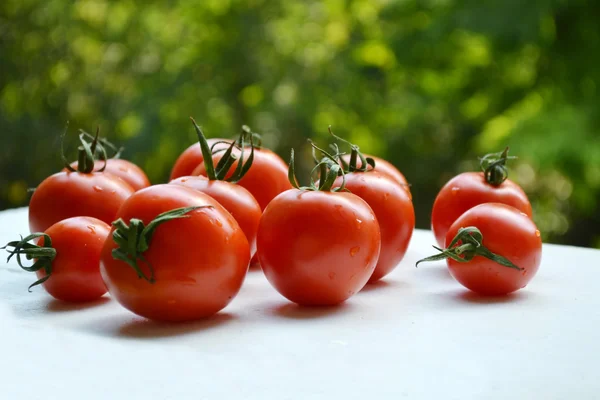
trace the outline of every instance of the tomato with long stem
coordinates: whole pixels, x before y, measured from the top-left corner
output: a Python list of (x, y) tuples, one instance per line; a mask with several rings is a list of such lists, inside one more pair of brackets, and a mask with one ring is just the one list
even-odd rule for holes
[(466, 211), (475, 206), (484, 203), (493, 202), (506, 204), (516, 208), (531, 218), (532, 208), (527, 196), (521, 187), (507, 178), (506, 161), (512, 158), (508, 156), (508, 147), (502, 152), (485, 155), (481, 160), (482, 173), (468, 172), (458, 175), (445, 184), (436, 197), (432, 210), (431, 221), (431, 226), (439, 246), (443, 246), (448, 230), (455, 220)]
[[(92, 217), (74, 217), (57, 222), (44, 232), (32, 234), (18, 241), (9, 242), (5, 247), (9, 253), (8, 261), (15, 256), (19, 266), (29, 272), (35, 272), (38, 279), (28, 289), (41, 284), (49, 294), (57, 299), (69, 302), (83, 302), (96, 300), (106, 293), (106, 289), (100, 273), (100, 254), (106, 239), (110, 231), (110, 226), (104, 222)], [(28, 260), (35, 260), (32, 266), (23, 265), (22, 255)]]
[(246, 275), (250, 258), (250, 248), (246, 237), (235, 219), (212, 197), (193, 189), (177, 185), (164, 184), (152, 186), (134, 193), (122, 206), (113, 225), (110, 237), (106, 240), (101, 256), (101, 273), (110, 293), (119, 303), (132, 312), (149, 319), (169, 321), (189, 321), (213, 315), (229, 304), (239, 291)]
[[(35, 190), (29, 203), (29, 226), (31, 232), (43, 232), (55, 223), (68, 218), (78, 216), (88, 216), (97, 218), (106, 223), (110, 223), (114, 220), (118, 210), (123, 203), (135, 190), (121, 178), (105, 172), (102, 167), (95, 172), (95, 154), (97, 141), (88, 144), (80, 135), (82, 145), (79, 149), (78, 169), (74, 171), (65, 171), (54, 174), (44, 180)], [(65, 166), (70, 166), (63, 153), (62, 156)]]
[[(174, 164), (170, 176), (170, 180), (173, 180), (177, 178), (192, 175), (192, 173), (204, 160), (203, 153), (197, 143), (194, 143), (181, 153)], [(206, 141), (213, 150), (227, 148), (227, 143), (231, 140), (220, 138), (210, 138)]]
[(310, 187), (299, 187), (294, 172), (294, 154), (292, 149), (289, 173), (290, 183), (295, 187), (278, 195), (265, 209), (259, 225), (257, 240), (259, 261), (268, 280), (281, 294), (291, 301), (303, 305), (315, 306), (334, 305), (343, 302), (364, 287), (374, 271), (379, 255), (381, 243), (381, 235), (375, 214), (365, 201), (351, 193), (345, 192), (343, 187), (332, 188), (341, 168), (334, 157), (322, 162), (317, 167), (321, 172), (321, 179), (318, 185), (312, 180)]
[[(244, 163), (245, 142), (242, 136), (241, 141), (242, 145), (239, 154), (239, 160), (232, 152), (235, 143), (231, 143), (221, 159), (219, 164), (215, 166), (212, 161), (210, 146), (201, 129), (192, 118), (193, 124), (199, 139), (199, 146), (205, 155), (207, 177), (201, 176), (186, 176), (174, 179), (170, 183), (189, 187), (209, 195), (219, 202), (237, 221), (247, 238), (251, 248), (251, 255), (256, 254), (256, 235), (262, 211), (259, 204), (249, 191), (235, 183), (244, 178), (245, 173), (251, 168), (254, 156), (254, 147), (250, 144), (250, 155)], [(235, 161), (237, 161), (237, 167), (229, 177), (225, 178)]]
[(538, 271), (542, 254), (542, 241), (540, 232), (529, 217), (516, 208), (500, 203), (484, 203), (468, 210), (455, 221), (447, 232), (445, 240), (445, 249), (434, 246), (440, 253), (419, 261), (434, 261), (446, 259), (449, 271), (454, 278), (465, 287), (482, 295), (503, 295), (522, 289), (531, 281)]

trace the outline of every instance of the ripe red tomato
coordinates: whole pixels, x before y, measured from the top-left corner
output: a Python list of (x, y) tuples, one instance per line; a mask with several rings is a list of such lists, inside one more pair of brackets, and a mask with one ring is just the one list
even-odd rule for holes
[[(102, 279), (99, 268), (100, 252), (110, 231), (110, 226), (102, 221), (91, 217), (73, 217), (58, 222), (50, 227), (42, 234), (31, 235), (32, 240), (37, 235), (36, 245), (45, 250), (54, 249), (54, 253), (51, 257), (46, 253), (37, 252), (33, 254), (35, 261), (34, 267), (39, 268), (35, 271), (38, 279), (32, 286), (41, 283), (48, 293), (57, 299), (69, 302), (83, 302), (96, 300), (106, 293), (106, 288)], [(13, 247), (15, 251), (8, 251), (17, 255), (26, 244), (28, 237), (19, 243), (18, 241), (9, 243), (8, 247)]]
[[(286, 163), (275, 153), (269, 150), (255, 148), (254, 155), (254, 159), (251, 167), (241, 180), (237, 184), (247, 189), (255, 198), (263, 210), (275, 196), (284, 191), (292, 188), (287, 175), (288, 168)], [(203, 162), (193, 171), (191, 175), (199, 175), (206, 176), (206, 169)], [(224, 154), (223, 151), (213, 155), (214, 164), (216, 165)], [(230, 175), (234, 171), (237, 165), (237, 160), (230, 170)], [(233, 154), (239, 154), (239, 150), (235, 150)]]
[(219, 202), (235, 219), (246, 236), (250, 245), (252, 255), (256, 254), (256, 236), (259, 223), (262, 213), (260, 206), (254, 197), (243, 187), (226, 181), (214, 180), (210, 180), (203, 176), (190, 176), (186, 177), (181, 177), (171, 181), (170, 184), (175, 184), (188, 187), (204, 193), (210, 196)]
[[(408, 190), (409, 190), (409, 186), (407, 181), (405, 177), (393, 164), (382, 158), (370, 155), (364, 154), (362, 155), (366, 158), (372, 158), (375, 162), (375, 171), (387, 176)], [(341, 156), (346, 163), (350, 163), (350, 154), (345, 154), (347, 155)]]
[[(125, 159), (106, 159), (106, 166), (103, 171), (114, 175), (122, 179), (132, 187), (136, 191), (146, 187), (150, 186), (150, 182), (144, 171), (137, 165)], [(96, 170), (104, 167), (104, 161), (96, 161)], [(75, 161), (70, 164), (72, 168), (77, 169), (78, 165), (78, 161)]]
[(364, 201), (354, 194), (343, 192), (312, 191), (293, 189), (278, 195), (265, 209), (259, 225), (257, 240), (259, 260), (267, 279), (281, 294), (293, 302), (303, 305), (333, 305), (343, 302), (355, 293), (361, 290), (373, 273), (379, 256), (381, 241), (379, 226), (374, 213)]
[(36, 188), (29, 205), (29, 225), (31, 232), (43, 232), (58, 221), (77, 216), (88, 216), (93, 217), (110, 224), (114, 220), (120, 206), (134, 191), (132, 187), (121, 179), (111, 174), (97, 172), (88, 174), (76, 172), (59, 172), (47, 178)]
[[(376, 268), (368, 282), (375, 282), (391, 272), (402, 260), (407, 250), (415, 225), (415, 217), (413, 205), (409, 192), (400, 186), (390, 178), (375, 171), (367, 172), (354, 172), (345, 175), (346, 188), (352, 193), (360, 197), (371, 207), (378, 221), (381, 233), (381, 250)], [(340, 176), (336, 181), (334, 187), (341, 185), (344, 178)]]
[[(114, 235), (116, 229), (120, 232), (118, 221), (113, 224), (112, 236), (107, 240), (101, 255), (101, 272), (110, 293), (122, 306), (139, 315), (150, 319), (170, 321), (186, 321), (210, 316), (225, 307), (239, 291), (246, 274), (250, 258), (250, 249), (247, 239), (235, 219), (213, 198), (196, 190), (178, 185), (154, 185), (136, 192), (122, 205), (117, 217), (130, 227), (140, 219), (147, 229), (155, 219), (164, 213), (184, 207), (204, 207), (188, 212), (180, 218), (169, 220), (157, 226), (149, 238), (145, 233), (148, 229), (141, 232), (149, 247), (136, 257), (130, 256), (129, 260), (136, 259), (140, 270), (147, 279), (141, 279), (132, 265), (113, 257), (113, 251), (119, 248)], [(121, 248), (123, 252), (130, 247)]]
[[(203, 156), (199, 144), (196, 142), (188, 147), (178, 158), (175, 162), (170, 175), (170, 180), (184, 176), (190, 176), (196, 167), (203, 162)], [(206, 139), (210, 146), (220, 141), (230, 142), (230, 139), (215, 138)], [(214, 150), (227, 147), (225, 145), (217, 145)]]
[[(459, 217), (452, 225), (448, 231), (445, 239), (447, 247), (454, 249), (470, 242), (473, 234), (463, 232), (463, 238), (451, 246), (453, 239), (458, 235), (461, 228), (474, 227), (481, 231), (482, 239), (476, 238), (481, 245), (473, 258), (467, 262), (460, 262), (451, 258), (447, 259), (448, 268), (453, 277), (465, 287), (482, 295), (502, 295), (510, 293), (525, 287), (537, 273), (541, 260), (542, 242), (540, 233), (531, 219), (520, 211), (508, 205), (497, 203), (486, 203), (471, 208)], [(503, 257), (513, 264), (513, 267), (502, 265), (497, 262), (482, 256), (482, 246), (490, 252)], [(458, 256), (462, 259), (466, 259), (468, 255), (467, 251)], [(477, 248), (476, 241), (471, 248)]]
[(483, 172), (467, 172), (459, 175), (450, 180), (440, 191), (434, 203), (432, 213), (432, 229), (439, 245), (443, 246), (448, 230), (455, 220), (466, 211), (479, 204), (491, 202), (503, 203), (514, 207), (531, 217), (532, 213), (532, 208), (527, 196), (519, 186), (508, 179), (498, 186), (493, 186), (486, 182)]

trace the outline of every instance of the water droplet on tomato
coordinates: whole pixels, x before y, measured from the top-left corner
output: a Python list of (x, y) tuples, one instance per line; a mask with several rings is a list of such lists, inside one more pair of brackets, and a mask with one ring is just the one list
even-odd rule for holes
[(111, 193), (112, 195), (116, 194), (116, 190), (112, 190)]
[(541, 232), (538, 230), (536, 230), (535, 233), (536, 236), (539, 237), (541, 236)]
[(361, 229), (362, 224), (362, 220), (357, 218), (355, 221), (357, 229)]
[(527, 270), (523, 270), (522, 272), (522, 276), (526, 276), (527, 274)]
[(522, 212), (519, 213), (522, 215), (528, 217), (526, 213)]
[(181, 179), (181, 182), (184, 183), (188, 181), (188, 178), (185, 178)]
[(330, 277), (328, 278), (332, 280), (334, 279), (336, 275), (335, 272), (329, 272), (328, 277)]
[(99, 187), (101, 186), (96, 185), (94, 187), (93, 185), (93, 190), (97, 192), (102, 192), (103, 190), (103, 188)]
[(391, 193), (385, 193), (384, 196), (384, 200), (387, 200), (389, 198), (390, 194)]
[(92, 225), (88, 225), (87, 227), (89, 231), (93, 234), (96, 234), (96, 228)]
[(451, 193), (454, 195), (456, 195), (460, 190), (460, 188), (458, 187), (454, 187), (451, 189)]
[(216, 221), (216, 225), (220, 227), (224, 226), (223, 225), (221, 221), (217, 219)]
[(355, 246), (350, 249), (350, 253), (351, 257), (353, 257), (360, 251), (360, 247), (359, 246)]

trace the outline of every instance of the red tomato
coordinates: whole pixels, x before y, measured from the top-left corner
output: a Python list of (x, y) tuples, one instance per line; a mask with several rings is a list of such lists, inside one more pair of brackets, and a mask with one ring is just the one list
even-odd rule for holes
[[(203, 162), (203, 157), (200, 146), (196, 141), (195, 143), (189, 146), (178, 158), (175, 162), (170, 176), (170, 180), (184, 176), (190, 176), (196, 167)], [(229, 139), (215, 138), (211, 138), (206, 140), (211, 147), (215, 142), (223, 141), (231, 142)], [(215, 149), (223, 148), (227, 147), (225, 145), (221, 146), (217, 145)]]
[(212, 206), (195, 210), (186, 214), (184, 218), (170, 220), (158, 226), (149, 241), (149, 247), (142, 255), (148, 264), (139, 260), (139, 266), (147, 276), (151, 275), (149, 264), (154, 272), (154, 284), (139, 278), (135, 270), (125, 262), (113, 258), (112, 251), (118, 247), (112, 235), (106, 242), (101, 257), (101, 272), (110, 293), (122, 306), (139, 315), (150, 319), (170, 321), (186, 321), (210, 316), (225, 307), (239, 291), (246, 274), (250, 258), (250, 249), (247, 239), (235, 219), (213, 198), (196, 190), (178, 185), (154, 185), (136, 192), (123, 204), (117, 216), (129, 225), (134, 218), (142, 221), (146, 226), (160, 214), (177, 208), (195, 206)]
[[(254, 159), (252, 165), (246, 174), (237, 184), (247, 189), (256, 199), (263, 210), (275, 196), (284, 191), (292, 188), (288, 178), (288, 165), (275, 153), (266, 149), (259, 149), (255, 148), (254, 155)], [(206, 176), (206, 170), (203, 162), (195, 169), (191, 175), (201, 175)], [(213, 155), (214, 164), (216, 165), (225, 152), (220, 152)], [(233, 173), (237, 165), (237, 160), (231, 168), (229, 175)], [(249, 150), (244, 153), (245, 158), (249, 156)], [(238, 154), (239, 150), (234, 150), (234, 154)]]
[(373, 273), (379, 256), (381, 241), (380, 231), (375, 215), (369, 206), (359, 197), (346, 192), (309, 191), (294, 189), (280, 194), (265, 209), (259, 225), (257, 240), (259, 261), (269, 282), (284, 296), (293, 302), (303, 305), (333, 305), (343, 302), (355, 293), (361, 290)]
[(31, 232), (43, 232), (56, 222), (75, 216), (88, 216), (97, 218), (109, 224), (114, 220), (119, 208), (123, 203), (134, 191), (132, 187), (121, 179), (109, 173), (98, 173), (60, 172), (47, 178), (36, 188), (29, 205), (29, 225)]
[[(381, 158), (372, 155), (362, 154), (365, 158), (369, 157), (374, 159), (375, 163), (375, 171), (387, 176), (391, 178), (391, 179), (407, 189), (410, 189), (407, 181), (403, 174), (391, 163)], [(346, 163), (350, 163), (350, 154), (347, 154), (342, 157)], [(360, 163), (360, 159), (358, 162)]]
[[(345, 175), (346, 187), (350, 192), (360, 197), (371, 207), (378, 221), (381, 233), (381, 250), (376, 268), (368, 282), (375, 282), (393, 270), (403, 258), (407, 250), (415, 225), (415, 217), (413, 205), (409, 192), (400, 186), (390, 178), (375, 171), (367, 172), (354, 172)], [(343, 179), (340, 175), (333, 187), (340, 186)]]
[(235, 219), (246, 236), (250, 245), (252, 256), (256, 251), (256, 235), (259, 223), (262, 213), (260, 206), (254, 197), (247, 190), (240, 186), (229, 182), (216, 180), (212, 181), (203, 176), (190, 176), (188, 177), (181, 177), (171, 181), (170, 184), (175, 184), (188, 187), (204, 193), (210, 196), (219, 202)]
[[(37, 265), (42, 262), (50, 263), (48, 269), (42, 268), (37, 270), (36, 274), (43, 286), (50, 295), (57, 299), (69, 302), (83, 302), (96, 300), (107, 292), (99, 270), (99, 262), (101, 250), (110, 231), (110, 226), (96, 218), (88, 217), (74, 217), (57, 222), (45, 231), (45, 235), (49, 236), (51, 243), (47, 242), (45, 236), (40, 236), (36, 241), (37, 246), (54, 249), (55, 253), (52, 258), (42, 254), (34, 256)], [(15, 242), (11, 242), (8, 246), (14, 247)]]
[[(150, 186), (150, 182), (144, 171), (137, 165), (127, 160), (121, 159), (106, 159), (106, 165), (104, 172), (114, 175), (122, 179), (132, 187), (136, 191), (146, 187)], [(96, 161), (96, 169), (104, 168), (104, 161)], [(78, 165), (77, 161), (70, 164), (72, 168), (77, 169)]]
[(479, 204), (491, 202), (503, 203), (514, 207), (531, 217), (532, 209), (529, 201), (526, 195), (518, 185), (508, 179), (498, 186), (493, 186), (485, 181), (483, 172), (467, 172), (459, 175), (450, 180), (440, 191), (434, 203), (432, 213), (432, 229), (438, 244), (443, 247), (448, 230), (455, 220), (466, 211)]
[(478, 228), (483, 236), (482, 244), (490, 251), (507, 259), (522, 270), (519, 270), (505, 266), (481, 256), (475, 256), (471, 261), (464, 263), (451, 259), (447, 260), (449, 271), (456, 280), (468, 289), (483, 295), (501, 295), (510, 293), (525, 287), (537, 273), (541, 261), (542, 243), (540, 232), (529, 217), (520, 211), (508, 205), (497, 203), (486, 203), (474, 207), (462, 214), (452, 225), (448, 231), (445, 240), (448, 246), (461, 228), (472, 226)]

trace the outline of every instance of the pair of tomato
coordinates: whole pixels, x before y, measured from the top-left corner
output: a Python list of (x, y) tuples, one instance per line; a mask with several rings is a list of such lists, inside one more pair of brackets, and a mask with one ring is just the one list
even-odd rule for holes
[(449, 181), (440, 191), (434, 203), (432, 214), (432, 230), (438, 243), (440, 254), (424, 259), (424, 261), (446, 259), (450, 273), (456, 280), (469, 289), (483, 295), (501, 295), (511, 293), (524, 287), (536, 275), (541, 259), (542, 242), (540, 233), (531, 218), (532, 210), (529, 200), (523, 190), (515, 183), (508, 179), (505, 164), (509, 158), (506, 151), (488, 155), (482, 159), (482, 173), (469, 172), (458, 175)]

